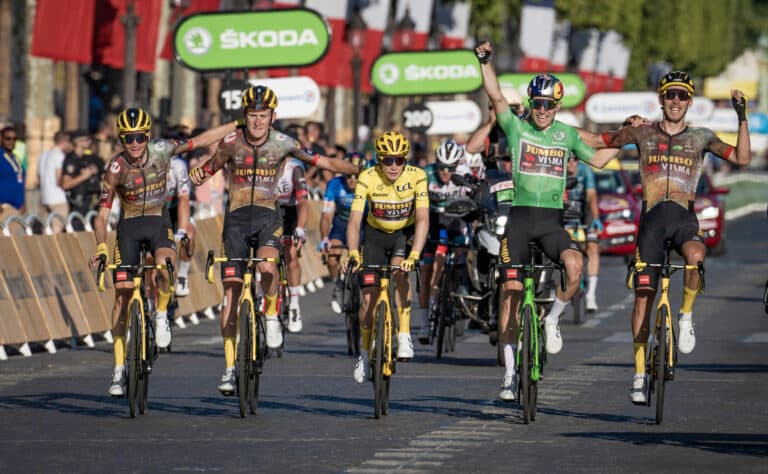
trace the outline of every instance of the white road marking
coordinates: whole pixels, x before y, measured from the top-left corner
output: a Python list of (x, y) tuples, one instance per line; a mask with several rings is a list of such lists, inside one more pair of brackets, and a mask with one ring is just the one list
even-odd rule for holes
[(751, 335), (742, 340), (743, 343), (768, 343), (768, 332), (758, 332)]

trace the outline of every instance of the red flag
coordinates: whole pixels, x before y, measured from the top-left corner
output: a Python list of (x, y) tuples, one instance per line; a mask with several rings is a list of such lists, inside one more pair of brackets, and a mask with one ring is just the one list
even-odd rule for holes
[(64, 2), (60, 0), (37, 0), (33, 33), (31, 55), (63, 61), (72, 61), (85, 64), (90, 64), (92, 60), (92, 44), (94, 24), (95, 0), (71, 0)]
[(470, 14), (471, 10), (471, 0), (458, 1), (450, 3), (445, 2), (445, 0), (437, 0), (435, 4), (435, 18), (443, 34), (440, 39), (440, 47), (443, 49), (460, 49), (465, 47), (465, 43), (468, 35)]
[(95, 33), (93, 48), (93, 55), (94, 63), (106, 65), (118, 69), (123, 69), (125, 60), (125, 31), (121, 20), (127, 11), (127, 4), (131, 1), (134, 5), (134, 13), (140, 19), (136, 29), (136, 70), (153, 73), (155, 65), (159, 23), (163, 0), (107, 0), (97, 2), (95, 19), (97, 26)]
[(219, 9), (220, 0), (191, 0), (188, 7), (174, 7), (171, 16), (170, 24), (172, 25), (167, 34), (165, 39), (163, 48), (159, 56), (162, 59), (169, 60), (173, 60), (172, 43), (175, 26), (184, 18), (193, 14), (201, 12), (216, 11)]
[(300, 74), (314, 79), (318, 85), (334, 87), (351, 84), (350, 64), (352, 53), (350, 46), (345, 39), (347, 4), (347, 0), (336, 0), (332, 2), (327, 2), (323, 0), (307, 0), (305, 6), (314, 10), (323, 16), (331, 31), (330, 43), (327, 53), (321, 60), (314, 64), (300, 69)]
[(556, 14), (554, 0), (524, 0), (521, 11), (520, 30), (520, 47), (523, 53), (523, 57), (519, 68), (521, 72), (542, 72), (550, 69), (549, 59), (555, 30)]

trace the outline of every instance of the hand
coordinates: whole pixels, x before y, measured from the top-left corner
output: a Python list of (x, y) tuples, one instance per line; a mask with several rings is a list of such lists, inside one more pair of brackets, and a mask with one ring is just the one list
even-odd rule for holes
[(489, 61), (491, 56), (493, 52), (493, 48), (488, 41), (484, 41), (479, 45), (475, 48), (475, 54), (480, 64), (485, 64)]
[(187, 234), (186, 230), (182, 228), (179, 228), (174, 235), (174, 239), (178, 241), (181, 241)]
[(400, 263), (400, 267), (401, 271), (406, 272), (410, 272), (414, 270), (418, 262), (419, 258), (419, 253), (411, 252), (408, 257)]
[(207, 172), (203, 169), (202, 165), (192, 169), (189, 174), (190, 178), (194, 185), (199, 185), (203, 183), (208, 176)]
[(317, 246), (317, 251), (323, 253), (323, 254), (327, 253), (330, 246), (330, 240), (326, 237), (325, 236)]
[(600, 233), (604, 230), (604, 226), (602, 222), (601, 222), (599, 218), (593, 219), (590, 225), (590, 230), (593, 230), (599, 233)]
[(304, 228), (300, 227), (295, 227), (293, 234), (293, 240), (297, 247), (297, 250), (301, 248), (306, 241), (307, 240), (306, 236), (306, 232)]
[(342, 268), (345, 273), (349, 267), (353, 272), (357, 271), (362, 263), (362, 258), (358, 250), (350, 250), (346, 259), (342, 263)]
[(97, 245), (96, 254), (89, 259), (89, 266), (94, 269), (103, 256), (105, 263), (108, 263), (109, 260), (108, 255), (108, 248), (106, 243), (101, 243)]
[(737, 114), (739, 122), (747, 122), (747, 99), (741, 90), (736, 89), (732, 89), (731, 92), (732, 99), (732, 103), (733, 107)]
[(648, 119), (639, 115), (632, 115), (626, 119), (622, 124), (622, 128), (629, 126), (635, 128), (648, 125), (652, 124)]

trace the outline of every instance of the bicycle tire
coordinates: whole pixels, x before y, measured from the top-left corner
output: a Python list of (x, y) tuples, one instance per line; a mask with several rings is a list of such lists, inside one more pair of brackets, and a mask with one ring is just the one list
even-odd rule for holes
[(252, 307), (250, 301), (246, 300), (241, 303), (238, 315), (239, 320), (238, 324), (239, 340), (237, 351), (237, 390), (238, 394), (240, 417), (245, 418), (248, 410), (248, 403), (250, 387), (252, 338), (251, 334), (252, 314)]
[(525, 424), (531, 423), (531, 387), (532, 381), (530, 377), (532, 360), (531, 355), (531, 330), (532, 312), (530, 306), (525, 305), (520, 320), (522, 327), (522, 336), (519, 366), (519, 377), (521, 388), (523, 411), (523, 417)]
[(356, 293), (356, 288), (352, 288), (349, 292), (348, 300), (344, 302), (345, 317), (347, 340), (348, 355), (359, 357), (360, 353), (360, 347), (361, 335), (359, 323), (359, 314), (358, 316), (359, 306), (358, 300), (360, 295)]
[(668, 321), (669, 311), (667, 306), (662, 306), (659, 311), (661, 321), (660, 334), (658, 334), (657, 346), (656, 371), (655, 375), (656, 381), (656, 416), (655, 420), (656, 424), (661, 424), (663, 420), (663, 415), (665, 396), (665, 390), (668, 361), (668, 352), (669, 348), (668, 343), (671, 329), (668, 325)]
[[(147, 370), (147, 366), (150, 362), (146, 361), (140, 365), (142, 366), (140, 384), (141, 393), (140, 391), (139, 409), (140, 413), (144, 415), (147, 411), (148, 405), (149, 370)], [(155, 332), (150, 327), (151, 323), (150, 318), (145, 318), (145, 330), (146, 328), (144, 343), (148, 359), (153, 359), (153, 355), (155, 351), (155, 346), (153, 341), (148, 335)]]
[(571, 304), (573, 308), (574, 322), (575, 325), (580, 325), (585, 319), (586, 310), (585, 291), (583, 288), (579, 288), (575, 293), (572, 299)]
[(542, 328), (538, 321), (538, 317), (534, 316), (531, 319), (531, 324), (538, 324), (535, 337), (532, 336), (531, 341), (536, 341), (536, 344), (531, 344), (530, 351), (530, 360), (531, 374), (533, 371), (533, 366), (536, 360), (538, 360), (533, 357), (538, 350), (539, 372), (539, 378), (536, 380), (531, 380), (530, 391), (530, 417), (531, 421), (535, 421), (537, 413), (538, 391), (538, 383), (541, 378), (541, 376), (546, 359), (545, 345), (542, 336)]
[(448, 320), (448, 312), (452, 310), (448, 303), (450, 300), (450, 268), (444, 268), (441, 278), (440, 288), (440, 292), (437, 296), (438, 300), (437, 332), (436, 351), (436, 358), (441, 360), (446, 343), (445, 339), (447, 330)]
[(375, 419), (379, 419), (382, 414), (383, 399), (384, 391), (384, 377), (383, 373), (384, 361), (384, 325), (386, 314), (386, 307), (384, 302), (381, 302), (377, 308), (376, 312), (374, 346), (374, 361), (373, 365), (374, 377), (373, 376), (375, 403), (374, 412)]
[(130, 417), (134, 418), (139, 411), (139, 405), (138, 401), (141, 372), (141, 332), (140, 328), (141, 312), (139, 301), (132, 301), (130, 309), (130, 342), (128, 345), (128, 358), (127, 395), (129, 407)]
[(387, 357), (386, 363), (391, 365), (390, 375), (383, 375), (383, 382), (382, 405), (382, 415), (387, 415), (388, 411), (388, 404), (390, 392), (391, 378), (395, 371), (395, 365), (398, 358), (394, 356), (397, 351), (397, 327), (393, 324), (385, 324), (385, 327), (389, 326), (389, 346), (392, 348), (391, 357)]
[(257, 413), (259, 394), (261, 368), (263, 367), (263, 363), (266, 358), (267, 353), (264, 317), (257, 313), (256, 318), (254, 340), (256, 356), (256, 362), (250, 361), (250, 373), (248, 397), (248, 403), (250, 412), (253, 416)]

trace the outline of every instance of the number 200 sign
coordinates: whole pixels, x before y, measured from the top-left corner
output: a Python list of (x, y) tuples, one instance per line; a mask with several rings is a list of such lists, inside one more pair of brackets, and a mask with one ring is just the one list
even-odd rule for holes
[(424, 105), (420, 104), (413, 104), (405, 109), (403, 112), (403, 126), (411, 132), (419, 133), (423, 133), (432, 126), (433, 119), (433, 115), (430, 109)]

